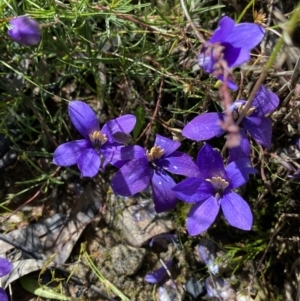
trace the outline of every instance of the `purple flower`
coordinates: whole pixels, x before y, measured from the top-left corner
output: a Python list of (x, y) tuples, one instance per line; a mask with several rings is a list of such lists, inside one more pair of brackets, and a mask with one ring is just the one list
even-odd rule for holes
[(198, 173), (198, 169), (191, 157), (184, 153), (177, 151), (180, 146), (180, 142), (171, 140), (160, 135), (156, 135), (155, 145), (149, 152), (140, 147), (139, 149), (140, 155), (123, 166), (116, 174), (112, 180), (111, 185), (115, 193), (124, 196), (131, 196), (145, 189), (150, 183), (152, 188), (155, 207), (155, 211), (159, 213), (173, 209), (177, 203), (177, 199), (174, 193), (171, 189), (176, 183), (175, 182), (168, 173), (172, 173), (187, 176), (192, 176)]
[[(159, 268), (152, 273), (146, 275), (144, 280), (150, 283), (155, 284), (161, 282), (167, 275), (167, 271), (165, 267), (163, 266)], [(168, 269), (170, 269), (173, 264), (173, 262), (172, 260), (168, 260), (165, 264)]]
[(214, 275), (219, 273), (219, 265), (216, 261), (217, 256), (216, 253), (215, 248), (216, 250), (216, 246), (211, 240), (205, 239), (201, 239), (198, 247), (200, 255), (204, 263), (212, 274)]
[(109, 121), (100, 129), (99, 123), (95, 113), (88, 105), (80, 101), (73, 101), (69, 103), (68, 111), (71, 121), (80, 134), (85, 138), (83, 139), (61, 144), (55, 151), (53, 157), (53, 163), (60, 166), (69, 166), (77, 164), (82, 176), (88, 177), (92, 177), (96, 175), (101, 167), (103, 170), (108, 163), (115, 164), (123, 162), (120, 166), (132, 158), (135, 147), (131, 146), (125, 147), (120, 143), (120, 138), (116, 139), (114, 135), (120, 136), (120, 133), (127, 134), (131, 132), (134, 127), (136, 120), (135, 115), (125, 115)]
[(299, 169), (295, 171), (293, 175), (289, 175), (288, 178), (290, 178), (298, 180), (300, 179), (300, 169)]
[[(211, 38), (202, 49), (198, 56), (198, 65), (207, 72), (215, 75), (220, 80), (224, 81), (226, 76), (225, 73), (228, 73), (227, 69), (235, 67), (247, 62), (250, 58), (250, 50), (256, 46), (261, 41), (264, 36), (265, 31), (263, 27), (256, 24), (248, 23), (235, 24), (234, 20), (226, 16), (219, 21), (219, 26), (215, 31)], [(227, 83), (229, 88), (236, 90), (238, 86), (229, 78), (227, 78)]]
[(204, 145), (199, 152), (196, 160), (199, 170), (199, 176), (190, 178), (183, 181), (178, 184), (172, 189), (175, 193), (177, 197), (187, 203), (195, 203), (188, 214), (187, 221), (187, 229), (190, 235), (194, 236), (203, 232), (209, 228), (216, 218), (221, 206), (224, 215), (230, 225), (245, 230), (250, 230), (252, 225), (252, 214), (249, 206), (244, 199), (237, 194), (234, 190), (247, 182), (249, 173), (256, 173), (255, 169), (251, 167), (249, 159), (242, 159), (235, 161), (224, 167), (222, 158), (218, 152), (208, 145)]
[[(275, 110), (279, 104), (279, 99), (277, 95), (269, 90), (263, 85), (258, 90), (249, 110), (246, 115), (242, 120), (241, 124), (244, 129), (240, 129), (241, 139), (240, 146), (230, 149), (230, 155), (229, 162), (242, 158), (249, 157), (250, 153), (250, 144), (245, 131), (249, 133), (256, 142), (268, 149), (271, 147), (272, 129), (272, 120), (264, 115), (268, 114)], [(185, 126), (182, 133), (184, 136), (192, 140), (201, 141), (210, 139), (214, 137), (218, 137), (225, 133), (221, 126), (221, 122), (224, 118), (224, 113), (215, 113), (211, 112), (202, 114), (196, 117)], [(232, 108), (234, 120), (237, 120), (241, 111), (244, 108), (245, 100), (240, 100), (233, 103)]]
[(209, 297), (215, 297), (219, 299), (219, 300), (226, 301), (236, 300), (236, 293), (235, 291), (227, 281), (222, 278), (208, 277), (205, 281), (205, 286)]
[(12, 19), (10, 22), (10, 29), (8, 30), (8, 34), (12, 40), (13, 40), (21, 45), (27, 46), (31, 46), (35, 45), (39, 43), (41, 39), (41, 30), (39, 24), (34, 20), (26, 16), (22, 16)]
[[(2, 277), (6, 275), (11, 272), (11, 271), (13, 267), (11, 263), (11, 262), (4, 258), (0, 258), (0, 277)], [(8, 301), (8, 297), (4, 289), (2, 288), (0, 288), (0, 301)]]

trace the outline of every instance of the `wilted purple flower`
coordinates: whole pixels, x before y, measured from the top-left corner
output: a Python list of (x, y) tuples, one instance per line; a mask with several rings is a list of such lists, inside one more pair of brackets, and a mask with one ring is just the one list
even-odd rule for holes
[(212, 74), (222, 81), (227, 80), (228, 87), (236, 91), (237, 86), (228, 76), (228, 68), (232, 68), (240, 65), (246, 62), (250, 59), (250, 50), (256, 46), (263, 38), (265, 31), (263, 27), (252, 23), (245, 23), (235, 24), (234, 20), (226, 16), (219, 21), (219, 26), (215, 31), (210, 40), (206, 44), (200, 52), (198, 56), (198, 65), (207, 72)]
[(159, 301), (170, 301), (181, 300), (182, 298), (182, 291), (179, 290), (178, 287), (175, 282), (171, 279), (170, 279), (164, 283), (163, 286), (159, 286), (156, 295), (156, 300)]
[(216, 249), (216, 245), (210, 240), (206, 239), (201, 239), (199, 243), (199, 252), (202, 259), (204, 263), (212, 274), (214, 274), (214, 275), (219, 273), (219, 264), (215, 262), (217, 257), (215, 249)]
[[(92, 177), (96, 175), (101, 167), (103, 170), (108, 163), (113, 164), (121, 160), (131, 159), (131, 154), (134, 150), (134, 146), (126, 147), (126, 151), (121, 150), (125, 147), (117, 140), (116, 142), (115, 134), (127, 134), (131, 132), (134, 127), (137, 118), (133, 115), (128, 114), (109, 121), (100, 129), (99, 123), (95, 113), (86, 103), (79, 101), (73, 101), (69, 103), (68, 111), (71, 121), (80, 134), (85, 138), (83, 139), (61, 144), (55, 151), (53, 157), (53, 163), (60, 166), (69, 166), (77, 164), (82, 176), (88, 177)], [(101, 166), (101, 158), (103, 162)]]
[(293, 174), (288, 176), (290, 178), (298, 180), (300, 179), (300, 169), (296, 170)]
[(207, 230), (214, 221), (221, 207), (224, 215), (230, 225), (245, 230), (250, 230), (252, 225), (252, 214), (249, 206), (243, 198), (237, 194), (234, 190), (247, 182), (249, 173), (256, 173), (255, 169), (251, 167), (249, 159), (242, 159), (235, 161), (224, 167), (222, 158), (218, 152), (208, 145), (204, 145), (199, 152), (196, 161), (199, 168), (199, 176), (189, 178), (179, 183), (172, 189), (178, 198), (188, 203), (195, 203), (188, 214), (187, 221), (187, 229), (190, 235), (197, 235)]
[[(6, 275), (11, 272), (11, 271), (13, 267), (11, 263), (11, 262), (4, 258), (0, 258), (0, 277), (2, 277)], [(8, 301), (8, 297), (4, 289), (2, 288), (0, 288), (0, 301)]]
[[(269, 90), (263, 85), (258, 90), (249, 110), (241, 122), (243, 129), (240, 129), (241, 139), (240, 146), (230, 149), (230, 155), (229, 162), (242, 158), (249, 157), (250, 153), (250, 144), (245, 131), (249, 133), (255, 141), (268, 149), (271, 147), (272, 129), (272, 122), (270, 118), (264, 116), (267, 114), (275, 110), (279, 104), (279, 99), (277, 95)], [(189, 139), (199, 141), (210, 139), (214, 137), (218, 137), (225, 133), (221, 126), (221, 122), (224, 118), (224, 113), (217, 113), (211, 112), (199, 115), (189, 122), (184, 128), (182, 134)], [(244, 108), (245, 100), (240, 100), (233, 103), (232, 110), (234, 119), (238, 120), (239, 114)]]
[(39, 43), (41, 39), (41, 30), (39, 24), (34, 20), (26, 16), (21, 16), (15, 18), (10, 21), (10, 27), (8, 31), (8, 35), (9, 35), (11, 39), (20, 44), (26, 46), (31, 46), (35, 45)]
[(205, 286), (207, 291), (208, 296), (213, 297), (215, 297), (222, 301), (227, 301), (236, 300), (236, 293), (235, 291), (227, 281), (222, 278), (208, 277), (205, 282)]
[[(146, 275), (144, 280), (150, 283), (154, 283), (153, 284), (161, 282), (167, 275), (167, 271), (165, 267), (163, 266), (159, 268), (152, 273)], [(170, 269), (173, 263), (173, 261), (172, 260), (168, 260), (165, 264), (168, 269)]]
[(187, 176), (193, 176), (199, 170), (191, 158), (191, 157), (184, 153), (177, 151), (181, 144), (180, 142), (169, 139), (159, 135), (156, 135), (155, 145), (149, 152), (140, 147), (140, 157), (132, 160), (124, 165), (116, 174), (112, 180), (111, 185), (115, 193), (124, 196), (131, 196), (145, 189), (150, 183), (152, 188), (155, 207), (155, 211), (159, 213), (173, 209), (177, 203), (177, 199), (174, 193), (171, 189), (176, 183), (167, 172)]

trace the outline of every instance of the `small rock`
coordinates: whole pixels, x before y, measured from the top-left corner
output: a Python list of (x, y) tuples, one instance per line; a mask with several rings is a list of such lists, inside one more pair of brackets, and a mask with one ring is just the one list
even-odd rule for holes
[(190, 278), (186, 284), (186, 292), (191, 296), (196, 299), (197, 298), (202, 295), (205, 294), (205, 284), (202, 282), (201, 282), (194, 278)]
[(116, 272), (119, 276), (126, 275), (132, 275), (136, 273), (143, 263), (144, 258), (146, 253), (146, 250), (141, 248), (137, 248), (120, 244), (112, 248), (110, 252), (113, 267)]
[(13, 165), (17, 162), (17, 153), (13, 150), (9, 151), (0, 159), (0, 170)]
[(122, 239), (126, 240), (128, 244), (135, 247), (139, 247), (149, 241), (153, 237), (164, 233), (168, 233), (175, 229), (175, 226), (171, 219), (168, 215), (154, 215), (150, 211), (148, 215), (143, 212), (143, 218), (137, 219), (136, 205), (131, 205), (143, 202), (143, 198), (139, 195), (129, 198), (118, 196), (112, 193), (108, 195), (106, 210), (103, 212), (104, 218), (107, 224), (114, 229), (122, 231)]

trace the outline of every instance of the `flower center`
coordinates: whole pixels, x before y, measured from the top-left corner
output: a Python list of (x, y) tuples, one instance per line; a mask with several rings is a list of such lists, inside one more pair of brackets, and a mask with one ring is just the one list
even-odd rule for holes
[(210, 179), (206, 179), (206, 181), (210, 182), (218, 193), (222, 193), (229, 184), (229, 182), (223, 179), (223, 178), (219, 176), (217, 177), (213, 177)]
[(163, 149), (159, 146), (155, 146), (153, 147), (152, 147), (150, 151), (147, 151), (146, 155), (149, 161), (153, 161), (157, 159), (161, 158), (164, 153), (164, 149)]
[[(244, 109), (245, 105), (241, 105), (236, 109), (238, 110), (234, 110), (233, 113), (233, 117), (236, 121), (239, 117), (239, 116)], [(248, 108), (250, 109), (246, 112), (245, 117), (249, 117), (255, 110), (257, 108), (253, 107), (250, 107), (252, 108)]]
[(96, 131), (92, 134), (89, 134), (89, 137), (92, 143), (93, 147), (97, 150), (99, 150), (101, 146), (107, 142), (107, 138), (106, 135), (101, 133), (101, 131)]

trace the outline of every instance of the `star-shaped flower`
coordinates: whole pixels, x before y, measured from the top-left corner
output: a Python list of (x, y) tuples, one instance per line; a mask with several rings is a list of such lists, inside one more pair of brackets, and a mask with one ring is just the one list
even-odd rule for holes
[[(53, 163), (60, 166), (69, 166), (77, 164), (82, 176), (88, 177), (92, 177), (96, 175), (101, 167), (102, 171), (108, 163), (114, 164), (119, 162), (123, 162), (123, 164), (132, 158), (131, 154), (134, 150), (134, 147), (124, 147), (121, 142), (119, 137), (125, 136), (131, 132), (136, 122), (136, 116), (128, 114), (109, 121), (100, 129), (99, 123), (95, 113), (87, 104), (81, 101), (73, 101), (69, 103), (68, 111), (71, 121), (80, 134), (85, 138), (83, 139), (61, 144), (55, 151), (53, 157)], [(128, 150), (124, 152), (123, 148)]]
[(21, 45), (27, 46), (31, 46), (35, 45), (39, 43), (41, 39), (41, 30), (39, 24), (34, 20), (26, 16), (21, 16), (16, 18), (15, 18), (10, 21), (10, 27), (8, 31), (8, 34), (10, 38)]
[(175, 193), (177, 197), (187, 203), (195, 203), (188, 214), (187, 221), (187, 229), (190, 235), (197, 235), (207, 230), (215, 220), (221, 207), (224, 215), (229, 224), (240, 229), (247, 230), (251, 229), (253, 217), (249, 206), (243, 198), (237, 194), (234, 190), (247, 182), (249, 173), (257, 173), (256, 169), (252, 168), (249, 159), (242, 159), (235, 161), (224, 167), (223, 160), (218, 152), (208, 145), (204, 145), (199, 152), (196, 161), (199, 171), (199, 176), (189, 178), (179, 183), (172, 189)]
[(148, 151), (140, 147), (140, 154), (138, 158), (132, 160), (124, 165), (116, 174), (112, 180), (111, 184), (114, 191), (116, 193), (123, 196), (131, 196), (145, 189), (150, 184), (152, 188), (155, 207), (155, 211), (159, 213), (173, 209), (177, 203), (177, 199), (174, 193), (171, 189), (176, 183), (168, 173), (172, 173), (187, 176), (192, 176), (198, 173), (198, 169), (191, 157), (184, 153), (177, 151), (181, 144), (177, 141), (172, 140), (156, 134), (155, 146)]
[[(2, 277), (6, 275), (11, 272), (11, 271), (13, 267), (11, 263), (11, 262), (4, 258), (0, 258), (0, 277)], [(7, 301), (9, 300), (7, 295), (4, 289), (2, 288), (0, 288), (0, 301)]]
[[(249, 157), (250, 153), (250, 144), (246, 134), (248, 132), (256, 142), (268, 149), (271, 147), (272, 129), (272, 122), (270, 118), (264, 116), (275, 110), (279, 104), (279, 99), (277, 95), (269, 90), (263, 85), (258, 90), (249, 110), (246, 115), (242, 120), (241, 124), (243, 128), (240, 129), (241, 139), (240, 146), (230, 149), (230, 155), (229, 162), (242, 158)], [(208, 140), (214, 137), (218, 137), (225, 133), (221, 126), (221, 121), (224, 120), (224, 113), (209, 112), (199, 115), (189, 122), (184, 128), (182, 132), (183, 136), (196, 141)], [(245, 100), (240, 100), (233, 103), (232, 110), (234, 119), (237, 120), (241, 111), (244, 108)]]
[[(219, 26), (215, 31), (211, 38), (204, 46), (198, 56), (198, 65), (207, 72), (211, 73), (224, 82), (225, 73), (229, 76), (228, 68), (232, 68), (240, 65), (246, 62), (250, 59), (250, 50), (256, 46), (263, 39), (265, 31), (262, 26), (252, 23), (245, 23), (235, 24), (234, 20), (226, 16), (219, 21)], [(227, 82), (229, 88), (236, 90), (238, 86), (228, 77)]]

